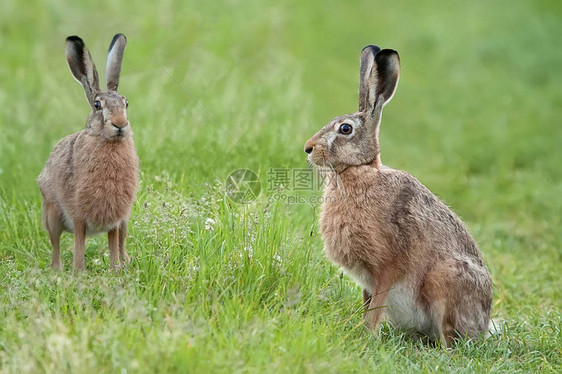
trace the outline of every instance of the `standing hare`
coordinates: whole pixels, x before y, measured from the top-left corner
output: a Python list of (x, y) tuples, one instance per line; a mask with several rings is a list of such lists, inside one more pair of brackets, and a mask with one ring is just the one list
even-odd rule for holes
[(123, 34), (116, 34), (109, 48), (106, 71), (107, 91), (100, 90), (97, 70), (89, 52), (82, 39), (73, 35), (66, 39), (66, 59), (72, 75), (83, 87), (92, 110), (86, 123), (86, 128), (64, 138), (55, 145), (45, 166), (36, 180), (43, 197), (43, 222), (48, 232), (53, 249), (51, 266), (58, 270), (62, 269), (59, 244), (61, 234), (63, 230), (75, 233), (74, 270), (83, 270), (85, 266), (84, 252), (86, 235), (102, 232), (108, 232), (111, 268), (115, 268), (119, 262), (128, 262), (129, 258), (125, 246), (129, 219), (136, 195), (138, 167), (138, 160), (133, 140), (133, 134), (127, 116), (128, 100), (117, 92), (126, 39)]
[(384, 310), (392, 325), (412, 333), (424, 335), (447, 346), (462, 337), (474, 339), (488, 331), (492, 294), (492, 280), (477, 245), (460, 219), (442, 202), (415, 178), (408, 173), (383, 166), (380, 159), (379, 130), (383, 106), (391, 100), (399, 79), (400, 64), (398, 52), (369, 45), (362, 50), (360, 63), (359, 108), (356, 113), (335, 118), (306, 142), (305, 147), (309, 162), (318, 166), (332, 168), (325, 188), (320, 223), (325, 253), (330, 260), (338, 264), (363, 287), (363, 299), (366, 305), (365, 320), (370, 328), (378, 330)]

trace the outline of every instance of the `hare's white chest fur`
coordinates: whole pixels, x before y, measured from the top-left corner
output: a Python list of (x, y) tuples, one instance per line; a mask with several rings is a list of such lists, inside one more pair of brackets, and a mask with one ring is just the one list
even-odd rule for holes
[(393, 325), (401, 329), (421, 332), (429, 336), (434, 336), (432, 320), (429, 315), (420, 308), (415, 298), (415, 294), (411, 286), (405, 282), (397, 282), (388, 293), (385, 305), (387, 306), (385, 311), (388, 318)]

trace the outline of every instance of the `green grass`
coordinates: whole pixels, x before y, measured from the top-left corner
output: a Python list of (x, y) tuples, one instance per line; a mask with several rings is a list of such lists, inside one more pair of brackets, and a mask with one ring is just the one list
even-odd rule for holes
[[(0, 14), (0, 135), (0, 373), (194, 372), (557, 372), (561, 372), (562, 200), (562, 90), (562, 5), (556, 1), (400, 1), (376, 2), (232, 1), (226, 2), (162, 1), (133, 4), (102, 0), (78, 2), (4, 0)], [(412, 172), (465, 219), (481, 248), (494, 280), (493, 316), (507, 320), (505, 334), (480, 343), (464, 343), (450, 351), (425, 346), (386, 326), (377, 338), (362, 325), (360, 289), (324, 257), (317, 225), (317, 204), (268, 203), (274, 192), (267, 189), (268, 168), (306, 168), (302, 144), (333, 116), (355, 111), (359, 52), (369, 42), (400, 51), (403, 72), (397, 93), (385, 110), (381, 133), (384, 164)], [(72, 79), (64, 60), (64, 37), (77, 33), (85, 39), (103, 77), (107, 46), (116, 31), (128, 35), (120, 91), (130, 99), (130, 117), (141, 162), (141, 184), (133, 213), (128, 248), (133, 260), (126, 270), (110, 273), (105, 235), (89, 238), (86, 251), (87, 271), (77, 276), (71, 273), (73, 237), (62, 236), (64, 273), (49, 270), (50, 244), (40, 222), (40, 195), (34, 181), (57, 140), (84, 127), (88, 109), (81, 87)], [(222, 191), (227, 174), (240, 167), (256, 170), (263, 182), (262, 196), (250, 205), (231, 204)], [(320, 190), (302, 196), (318, 196)]]

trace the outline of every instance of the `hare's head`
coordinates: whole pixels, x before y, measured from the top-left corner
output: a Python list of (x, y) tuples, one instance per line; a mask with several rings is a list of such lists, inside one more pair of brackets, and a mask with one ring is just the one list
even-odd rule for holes
[(127, 117), (128, 100), (117, 92), (124, 50), (126, 45), (126, 37), (122, 34), (116, 34), (111, 42), (108, 54), (106, 70), (107, 90), (103, 91), (99, 88), (99, 80), (97, 70), (90, 54), (82, 39), (77, 36), (71, 36), (66, 39), (66, 59), (71, 72), (74, 77), (83, 87), (88, 101), (92, 110), (87, 123), (87, 129), (105, 139), (119, 141), (132, 135), (131, 127)]
[(349, 166), (354, 166), (375, 163), (380, 167), (379, 129), (383, 106), (390, 101), (395, 91), (399, 79), (400, 65), (399, 57), (396, 51), (389, 49), (380, 50), (377, 46), (369, 45), (362, 50), (360, 62), (359, 95), (359, 110), (355, 113), (337, 117), (325, 126), (306, 142), (304, 151), (308, 154), (308, 161), (318, 166), (328, 166), (339, 169)]

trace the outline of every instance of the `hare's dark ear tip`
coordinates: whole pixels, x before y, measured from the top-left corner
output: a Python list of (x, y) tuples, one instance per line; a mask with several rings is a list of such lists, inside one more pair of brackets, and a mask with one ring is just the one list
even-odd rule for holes
[(127, 39), (125, 35), (121, 33), (117, 33), (119, 34), (115, 34), (110, 45), (109, 49), (110, 51), (118, 40), (121, 40), (126, 43), (127, 41)]
[(381, 50), (378, 46), (374, 45), (367, 45), (362, 49), (362, 53), (366, 51), (370, 51), (375, 55)]
[(71, 35), (73, 36), (68, 36), (66, 39), (66, 43), (69, 43), (78, 44), (82, 46), (84, 45), (84, 44), (83, 40), (79, 37), (75, 35)]
[(396, 50), (392, 49), (383, 49), (376, 55), (376, 59), (380, 61), (381, 59), (386, 58), (395, 57), (400, 63), (400, 58), (398, 53)]
[(384, 49), (380, 51), (381, 53), (391, 55), (393, 54), (398, 55), (398, 52), (396, 50), (392, 49)]

